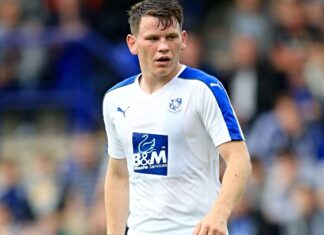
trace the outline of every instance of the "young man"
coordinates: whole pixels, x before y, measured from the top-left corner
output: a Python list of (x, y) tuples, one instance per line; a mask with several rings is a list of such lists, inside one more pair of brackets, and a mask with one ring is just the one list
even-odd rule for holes
[[(131, 52), (139, 58), (141, 74), (126, 79), (109, 90), (105, 96), (103, 104), (103, 110), (108, 142), (109, 164), (106, 179), (105, 192), (108, 235), (123, 235), (127, 224), (129, 228), (128, 235), (212, 235), (225, 235), (227, 231), (226, 225), (230, 214), (244, 189), (251, 170), (249, 155), (238, 123), (224, 88), (217, 79), (199, 70), (180, 64), (179, 59), (181, 50), (185, 49), (187, 34), (182, 29), (183, 16), (181, 7), (176, 0), (146, 0), (134, 5), (129, 12), (129, 19), (131, 34), (127, 36), (127, 43)], [(221, 187), (219, 179), (219, 153), (227, 164)]]

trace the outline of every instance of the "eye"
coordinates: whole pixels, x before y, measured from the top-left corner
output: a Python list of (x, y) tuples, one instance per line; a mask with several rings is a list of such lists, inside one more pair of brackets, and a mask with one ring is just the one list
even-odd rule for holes
[(173, 40), (179, 37), (177, 36), (179, 35), (171, 35), (167, 36), (168, 41), (169, 40)]
[(151, 36), (151, 37), (146, 38), (146, 40), (153, 42), (157, 41), (158, 39), (158, 37)]

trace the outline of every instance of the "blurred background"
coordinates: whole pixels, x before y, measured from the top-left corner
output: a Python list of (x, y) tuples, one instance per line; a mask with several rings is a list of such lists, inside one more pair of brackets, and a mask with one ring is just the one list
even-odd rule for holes
[[(127, 0), (0, 0), (0, 235), (105, 235), (105, 220), (103, 194), (103, 182), (107, 164), (106, 143), (101, 107), (104, 94), (114, 84), (139, 71), (137, 58), (130, 55), (125, 43), (125, 35), (129, 32), (126, 11), (137, 1)], [(324, 90), (324, 0), (241, 0), (223, 1), (181, 0), (185, 14), (184, 29), (189, 32), (188, 47), (183, 53), (181, 60), (184, 64), (202, 69), (220, 79), (227, 89), (243, 129), (252, 159), (253, 171), (246, 193), (233, 213), (229, 225), (230, 235), (324, 235), (324, 124), (323, 120)]]

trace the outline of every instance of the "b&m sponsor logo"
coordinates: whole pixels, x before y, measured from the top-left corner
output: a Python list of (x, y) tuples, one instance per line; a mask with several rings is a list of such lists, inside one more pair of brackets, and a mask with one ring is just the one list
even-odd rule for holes
[(133, 133), (132, 139), (133, 145), (133, 153), (134, 171), (138, 173), (146, 174), (163, 175), (167, 175), (168, 163), (168, 136), (166, 135), (151, 134), (145, 133)]

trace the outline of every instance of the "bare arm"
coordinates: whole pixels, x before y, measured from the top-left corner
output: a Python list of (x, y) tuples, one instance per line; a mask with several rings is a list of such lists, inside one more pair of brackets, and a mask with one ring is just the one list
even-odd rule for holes
[(251, 166), (249, 154), (244, 141), (239, 141), (237, 142), (228, 142), (219, 146), (219, 151), (226, 163), (226, 169), (224, 174), (220, 193), (215, 202), (213, 207), (207, 216), (197, 225), (193, 234), (196, 235), (205, 235), (210, 234), (221, 235), (225, 235), (226, 233), (227, 222), (231, 213), (244, 191), (246, 184), (251, 173)]
[(126, 225), (129, 212), (129, 179), (126, 159), (115, 159), (110, 157), (106, 176), (105, 185), (105, 202), (107, 225), (107, 235), (124, 235), (125, 233)]

